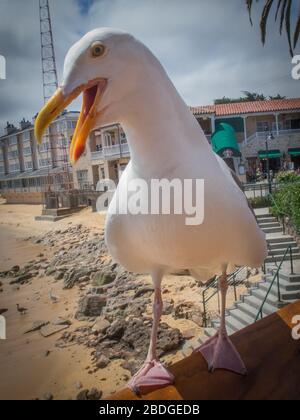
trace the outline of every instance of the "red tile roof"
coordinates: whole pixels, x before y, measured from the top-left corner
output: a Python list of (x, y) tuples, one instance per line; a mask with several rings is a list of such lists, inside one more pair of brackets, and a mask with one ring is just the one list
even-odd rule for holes
[(300, 98), (292, 98), (294, 99), (271, 100), (262, 101), (246, 102), (234, 103), (211, 105), (207, 106), (191, 107), (191, 111), (192, 111), (194, 115), (209, 114), (214, 114), (217, 116), (224, 116), (257, 113), (274, 112), (278, 111), (278, 112), (294, 110), (300, 110)]

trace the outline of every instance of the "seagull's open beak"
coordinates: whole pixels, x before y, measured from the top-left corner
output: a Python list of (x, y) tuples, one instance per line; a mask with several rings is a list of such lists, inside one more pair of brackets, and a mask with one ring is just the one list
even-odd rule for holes
[(97, 115), (97, 106), (104, 92), (108, 82), (104, 79), (99, 79), (91, 82), (86, 85), (76, 88), (71, 94), (67, 96), (64, 94), (62, 89), (58, 89), (51, 99), (46, 104), (37, 117), (35, 123), (35, 137), (40, 145), (42, 142), (43, 136), (47, 128), (66, 108), (73, 101), (83, 92), (83, 101), (82, 108), (73, 137), (70, 149), (70, 159), (72, 164), (75, 164), (85, 150), (86, 142), (90, 132), (94, 127)]

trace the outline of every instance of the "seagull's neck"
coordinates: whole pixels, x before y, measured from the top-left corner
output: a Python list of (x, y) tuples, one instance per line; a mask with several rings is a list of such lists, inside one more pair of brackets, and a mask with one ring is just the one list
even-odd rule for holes
[(162, 67), (159, 65), (151, 68), (148, 74), (144, 74), (143, 80), (137, 83), (136, 93), (130, 97), (125, 107), (126, 111), (121, 122), (127, 137), (130, 149), (132, 163), (135, 167), (142, 168), (151, 168), (154, 172), (163, 167), (167, 168), (175, 165), (179, 163), (183, 156), (189, 153), (200, 153), (209, 147), (208, 143), (200, 126), (178, 93)]

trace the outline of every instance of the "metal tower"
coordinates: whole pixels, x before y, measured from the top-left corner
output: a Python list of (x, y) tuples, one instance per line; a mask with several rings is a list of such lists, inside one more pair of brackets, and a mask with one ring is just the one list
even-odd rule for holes
[(54, 92), (58, 87), (58, 81), (56, 63), (54, 47), (52, 29), (50, 12), (49, 5), (49, 0), (39, 0), (40, 24), (41, 46), (42, 67), (43, 79), (43, 85), (44, 103), (51, 97)]

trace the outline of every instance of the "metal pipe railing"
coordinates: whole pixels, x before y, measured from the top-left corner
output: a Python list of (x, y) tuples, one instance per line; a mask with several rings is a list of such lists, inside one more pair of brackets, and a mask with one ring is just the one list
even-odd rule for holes
[(285, 261), (287, 256), (288, 252), (290, 252), (291, 271), (292, 273), (294, 272), (293, 261), (292, 251), (292, 247), (290, 244), (286, 249), (284, 254), (277, 269), (270, 286), (263, 301), (261, 306), (255, 319), (255, 322), (259, 321), (258, 320), (263, 318), (263, 310), (269, 295), (274, 285), (275, 281), (277, 281), (277, 285), (278, 301), (280, 303), (282, 302), (281, 297), (280, 279), (280, 275), (279, 274), (284, 261)]

